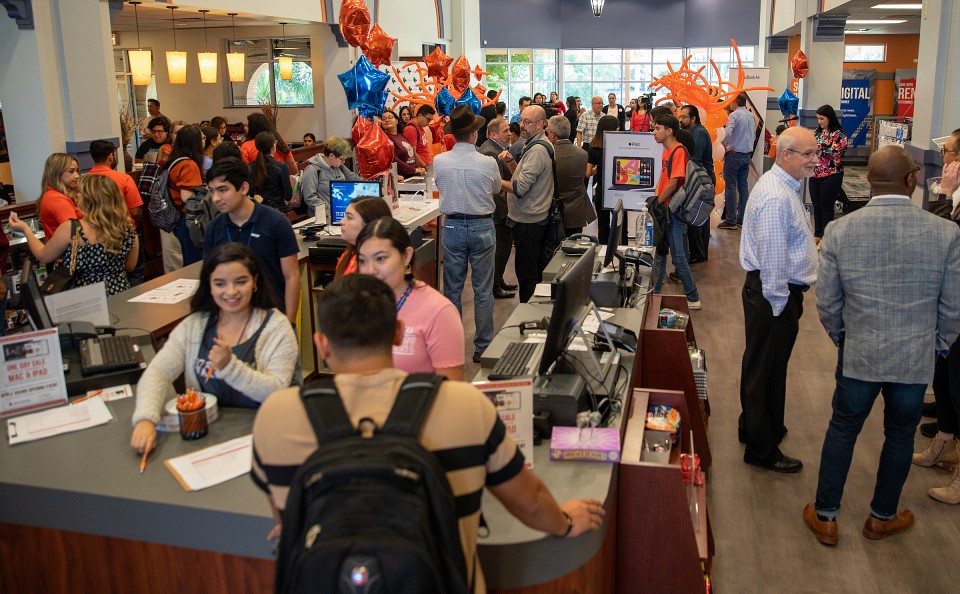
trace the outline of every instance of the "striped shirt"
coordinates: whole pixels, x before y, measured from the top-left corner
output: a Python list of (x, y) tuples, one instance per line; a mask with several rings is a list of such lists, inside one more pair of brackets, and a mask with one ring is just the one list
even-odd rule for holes
[(774, 315), (780, 315), (786, 305), (789, 295), (788, 284), (812, 286), (817, 279), (817, 252), (810, 227), (809, 218), (803, 207), (799, 193), (801, 183), (776, 164), (761, 177), (751, 192), (745, 211), (740, 248), (740, 264), (747, 272), (759, 270), (763, 295), (771, 305)]
[(599, 121), (605, 114), (602, 112), (599, 114), (595, 114), (592, 110), (588, 110), (580, 115), (577, 126), (577, 132), (582, 134), (581, 139), (583, 143), (588, 144), (591, 142), (596, 133), (597, 126)]
[[(467, 564), (468, 582), (473, 568), (483, 486), (497, 486), (517, 476), (524, 466), (524, 458), (507, 432), (493, 405), (479, 390), (464, 382), (445, 381), (442, 385), (421, 431), (420, 442), (436, 455), (445, 469), (455, 497), (461, 543)], [(254, 459), (251, 475), (255, 483), (269, 495), (278, 509), (283, 510), (295, 470), (319, 447), (300, 397), (299, 388), (288, 388), (272, 394), (258, 411), (253, 428)], [(361, 418), (370, 417), (379, 427), (384, 424), (400, 387), (407, 374), (397, 369), (385, 369), (369, 375), (339, 374), (334, 379), (351, 420), (356, 426)], [(477, 572), (475, 592), (486, 592), (482, 574)]]
[(468, 142), (458, 142), (451, 151), (437, 155), (433, 163), (435, 182), (440, 195), (439, 202), (440, 211), (444, 214), (484, 215), (493, 213), (495, 209), (494, 195), (502, 191), (501, 179), (497, 161), (493, 158), (478, 152), (476, 146)]

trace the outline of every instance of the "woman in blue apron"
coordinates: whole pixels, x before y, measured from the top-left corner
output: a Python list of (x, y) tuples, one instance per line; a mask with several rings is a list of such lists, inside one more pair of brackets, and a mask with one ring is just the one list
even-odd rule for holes
[(276, 309), (268, 284), (264, 282), (256, 256), (248, 247), (237, 242), (218, 245), (203, 264), (198, 288), (191, 301), (192, 313), (177, 326), (144, 372), (137, 386), (137, 401), (133, 419), (134, 429), (130, 445), (139, 452), (152, 450), (156, 443), (156, 426), (160, 419), (165, 402), (174, 397), (173, 383), (183, 374), (186, 389), (212, 394), (217, 397), (219, 406), (257, 407), (273, 392), (290, 385), (299, 352), (296, 337), (286, 317)]

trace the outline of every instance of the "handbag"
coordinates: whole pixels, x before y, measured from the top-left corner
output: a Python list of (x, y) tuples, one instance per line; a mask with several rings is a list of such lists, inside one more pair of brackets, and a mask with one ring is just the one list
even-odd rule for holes
[(72, 289), (77, 286), (76, 279), (76, 266), (77, 254), (80, 243), (80, 229), (79, 222), (75, 219), (71, 219), (71, 230), (73, 235), (71, 243), (72, 248), (70, 262), (67, 270), (62, 267), (57, 267), (48, 273), (44, 282), (41, 288), (41, 294), (48, 295)]

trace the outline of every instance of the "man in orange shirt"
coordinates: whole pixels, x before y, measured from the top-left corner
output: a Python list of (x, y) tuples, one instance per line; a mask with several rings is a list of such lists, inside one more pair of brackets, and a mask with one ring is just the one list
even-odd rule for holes
[[(688, 157), (685, 148), (676, 140), (676, 134), (679, 129), (679, 121), (675, 116), (668, 114), (661, 114), (654, 119), (653, 134), (656, 142), (665, 147), (661, 158), (662, 166), (661, 174), (657, 186), (657, 199), (662, 204), (669, 205), (669, 200), (684, 186), (686, 167)], [(671, 213), (671, 224), (667, 237), (672, 261), (677, 274), (681, 280), (690, 310), (698, 310), (702, 308), (697, 288), (691, 273), (687, 259), (687, 224)], [(666, 253), (656, 255), (657, 276), (653, 293), (660, 293), (666, 271)]]
[(95, 140), (90, 143), (89, 152), (94, 161), (94, 167), (87, 173), (107, 176), (117, 183), (125, 202), (131, 219), (137, 221), (141, 220), (143, 201), (135, 181), (126, 173), (115, 170), (117, 162), (115, 145), (110, 140)]
[(429, 128), (429, 124), (432, 120), (436, 112), (434, 108), (428, 105), (420, 105), (415, 116), (410, 122), (402, 131), (405, 138), (415, 147), (417, 164), (420, 167), (428, 167), (432, 164), (433, 156), (431, 150), (431, 145), (433, 142), (432, 133)]

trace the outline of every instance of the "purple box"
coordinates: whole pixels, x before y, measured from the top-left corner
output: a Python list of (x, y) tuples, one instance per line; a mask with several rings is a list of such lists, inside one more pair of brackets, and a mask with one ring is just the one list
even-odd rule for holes
[(563, 461), (567, 460), (576, 461), (601, 462), (617, 463), (620, 459), (620, 435), (618, 429), (610, 428), (597, 428), (593, 429), (585, 428), (581, 431), (575, 427), (561, 426), (555, 426), (552, 433), (550, 448), (550, 459)]

